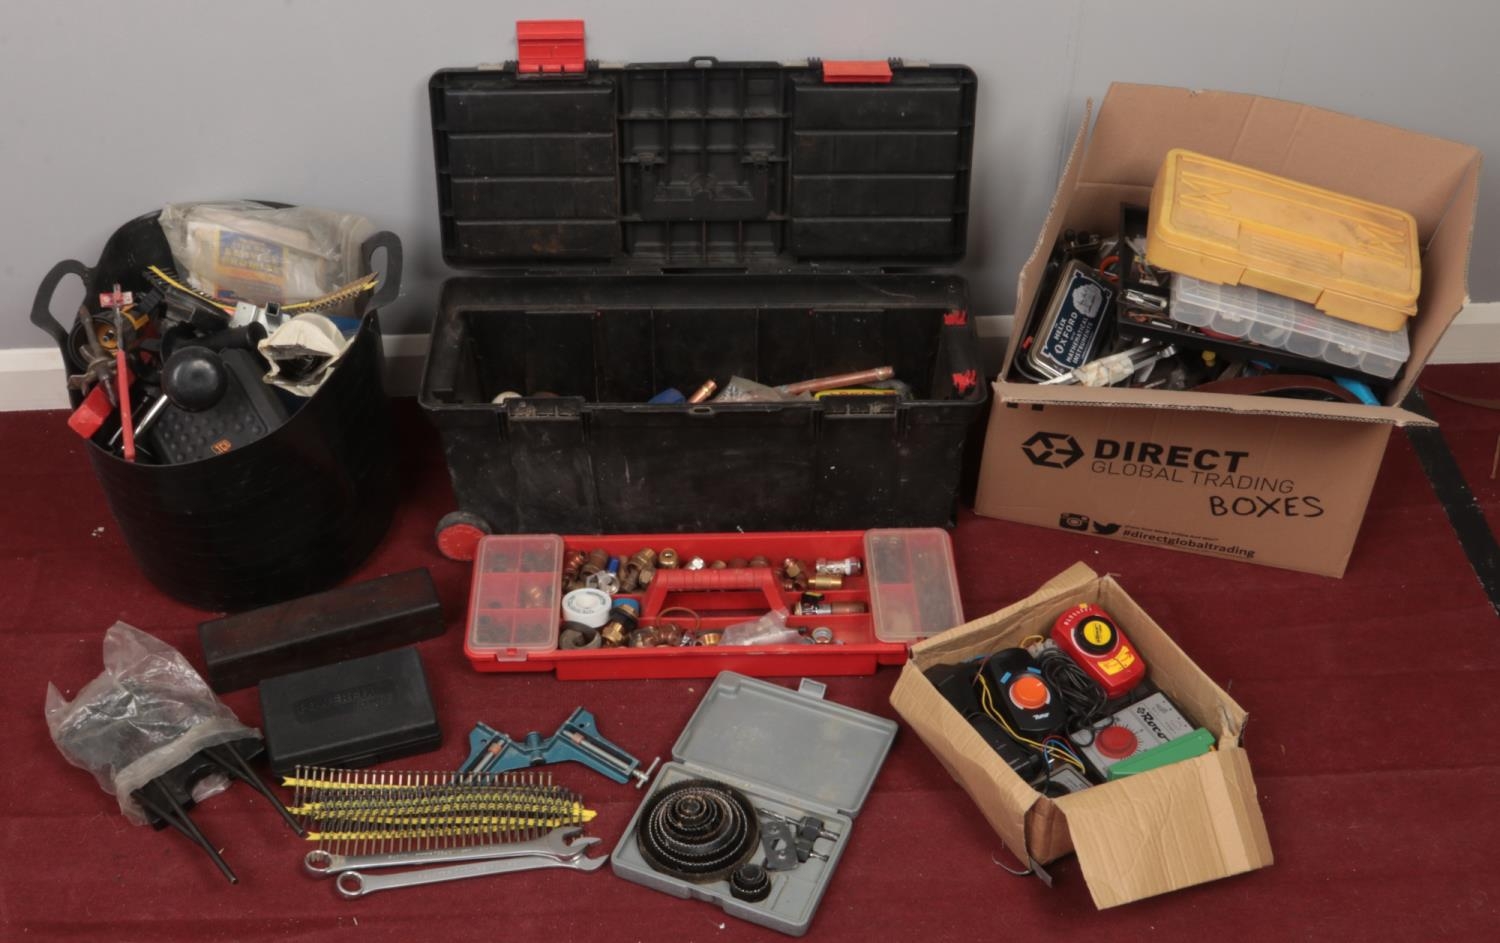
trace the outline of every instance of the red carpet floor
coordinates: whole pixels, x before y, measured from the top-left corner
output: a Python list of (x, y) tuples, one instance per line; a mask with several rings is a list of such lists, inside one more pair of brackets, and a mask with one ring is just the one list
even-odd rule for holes
[[(1500, 827), (1500, 627), (1403, 435), (1395, 434), (1347, 577), (1333, 580), (964, 516), (955, 534), (965, 607), (971, 618), (1013, 601), (1079, 559), (1113, 574), (1252, 715), (1246, 738), (1276, 859), (1269, 869), (1103, 912), (1095, 912), (1074, 862), (1059, 863), (1057, 887), (1005, 874), (995, 860), (1011, 862), (968, 801), (916, 737), (903, 730), (852, 834), (841, 868), (810, 930), (812, 939), (1373, 940), (1492, 939), (1497, 925)], [(183, 838), (129, 825), (87, 774), (64, 763), (48, 738), (41, 709), (48, 680), (70, 695), (99, 671), (101, 633), (118, 618), (159, 636), (201, 664), (194, 628), (204, 615), (175, 603), (140, 581), (81, 452), (59, 413), (0, 414), (0, 563), (0, 874), (0, 939), (150, 940), (367, 939), (775, 940), (779, 935), (601, 873), (538, 872), (389, 893), (350, 903), (299, 872), (303, 848), (258, 796), (239, 785), (193, 812), (242, 878), (231, 888)], [(453, 502), (436, 442), (415, 407), (401, 404), (407, 496), (389, 535), (358, 577), (429, 566), (442, 594), (450, 632), (421, 646), (447, 739), (443, 750), (399, 765), (450, 769), (461, 760), (465, 732), (479, 719), (512, 733), (552, 729), (580, 703), (598, 714), (604, 733), (641, 756), (666, 755), (704, 690), (704, 681), (558, 682), (547, 676), (480, 676), (463, 661), (458, 630), (469, 577), (464, 566), (440, 559), (431, 541), (432, 526)], [(1500, 414), (1428, 397), (1492, 526), (1500, 525), (1500, 487), (1490, 476)], [(570, 764), (555, 772), (601, 811), (593, 831), (613, 847), (641, 795)], [(829, 680), (828, 698), (886, 716), (895, 669), (871, 677)], [(1500, 396), (1500, 367), (1429, 369), (1424, 386), (1476, 396)], [(226, 698), (246, 722), (259, 722), (253, 689)]]

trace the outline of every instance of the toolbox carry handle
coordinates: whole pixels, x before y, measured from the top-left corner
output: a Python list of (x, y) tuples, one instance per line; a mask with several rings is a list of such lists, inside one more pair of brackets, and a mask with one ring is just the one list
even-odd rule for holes
[(51, 309), (57, 287), (68, 275), (76, 275), (84, 284), (86, 291), (93, 271), (77, 260), (68, 259), (58, 262), (47, 274), (39, 285), (34, 299), (30, 316), (31, 323), (53, 337), (62, 355), (65, 368), (71, 374), (81, 365), (76, 364), (69, 350), (69, 332), (54, 316)]
[(386, 254), (380, 283), (366, 304), (366, 310), (379, 310), (396, 301), (399, 294), (403, 268), (403, 252), (400, 239), (395, 233), (382, 230), (367, 238), (360, 249), (365, 271), (373, 271), (372, 259), (377, 250), (384, 249)]
[(770, 610), (786, 611), (779, 583), (773, 570), (768, 567), (747, 567), (749, 568), (688, 570), (680, 569), (657, 569), (643, 600), (640, 618), (644, 621), (653, 618), (664, 609), (668, 593), (679, 592), (738, 590), (760, 590), (764, 595)]
[(665, 156), (641, 155), (639, 180), (640, 218), (651, 221), (687, 220), (732, 221), (756, 221), (770, 213), (769, 166), (764, 162), (747, 164), (747, 179), (720, 180), (708, 174), (701, 174), (689, 181), (668, 182), (658, 179), (658, 166), (665, 163)]

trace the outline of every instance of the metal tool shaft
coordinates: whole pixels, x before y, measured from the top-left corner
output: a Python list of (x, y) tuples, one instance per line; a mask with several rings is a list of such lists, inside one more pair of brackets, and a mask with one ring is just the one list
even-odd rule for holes
[(566, 868), (583, 871), (593, 871), (604, 865), (608, 857), (592, 858), (581, 852), (576, 856), (561, 859), (534, 855), (525, 857), (483, 861), (383, 875), (368, 875), (358, 871), (345, 871), (338, 876), (335, 885), (339, 895), (347, 899), (356, 899), (381, 890), (417, 886), (501, 874), (548, 868)]
[(596, 837), (586, 837), (571, 841), (582, 833), (580, 828), (553, 829), (541, 838), (528, 841), (418, 850), (377, 854), (341, 855), (319, 850), (310, 851), (304, 858), (304, 870), (314, 877), (324, 877), (348, 871), (435, 864), (448, 864), (522, 857), (550, 857), (560, 859), (576, 857), (601, 840)]

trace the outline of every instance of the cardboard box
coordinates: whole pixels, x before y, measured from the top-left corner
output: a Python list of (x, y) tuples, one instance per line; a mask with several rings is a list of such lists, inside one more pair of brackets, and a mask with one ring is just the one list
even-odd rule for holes
[[(1037, 869), (1074, 851), (1096, 906), (1105, 908), (1270, 865), (1273, 859), (1246, 752), (1240, 744), (1247, 713), (1192, 662), (1110, 576), (1102, 577), (1080, 562), (1019, 603), (915, 645), (891, 695), (891, 704), (971, 797), (1008, 850)], [(1111, 614), (1146, 661), (1149, 677), (1192, 721), (1216, 735), (1218, 747), (1208, 754), (1055, 799), (1044, 797), (1020, 779), (921, 673), (930, 666), (953, 663), (1015, 645), (1028, 634), (1046, 633), (1062, 610), (1082, 602), (1095, 602)]]
[[(982, 515), (1330, 575), (1343, 574), (1393, 425), (1431, 425), (1431, 420), (1398, 408), (1442, 335), (1467, 300), (1467, 267), (1482, 157), (1476, 148), (1297, 104), (1240, 94), (1116, 83), (1107, 94), (1090, 135), (1086, 114), (1034, 252), (1019, 277), (1015, 329), (995, 391), (975, 508)], [(1050, 251), (1065, 228), (1114, 233), (1122, 201), (1146, 205), (1161, 161), (1172, 147), (1182, 147), (1404, 210), (1415, 216), (1423, 249), (1423, 286), (1411, 328), (1411, 356), (1382, 407), (1215, 394), (1034, 385), (1007, 380)]]

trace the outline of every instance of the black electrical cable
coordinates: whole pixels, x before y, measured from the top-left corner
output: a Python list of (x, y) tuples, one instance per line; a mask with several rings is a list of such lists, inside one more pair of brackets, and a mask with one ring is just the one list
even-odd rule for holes
[(1089, 732), (1088, 744), (1092, 743), (1094, 725), (1103, 718), (1108, 700), (1106, 692), (1098, 683), (1088, 676), (1074, 660), (1053, 645), (1047, 645), (1035, 656), (1044, 678), (1051, 687), (1059, 693), (1077, 730)]

